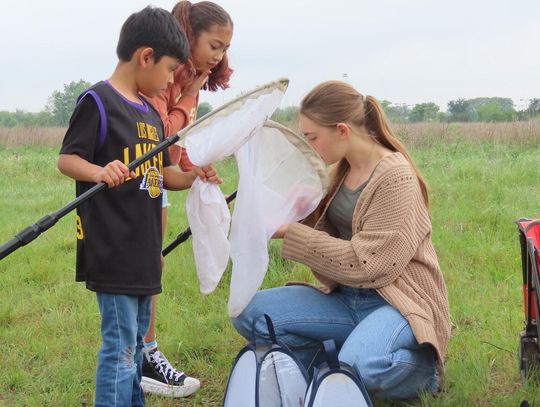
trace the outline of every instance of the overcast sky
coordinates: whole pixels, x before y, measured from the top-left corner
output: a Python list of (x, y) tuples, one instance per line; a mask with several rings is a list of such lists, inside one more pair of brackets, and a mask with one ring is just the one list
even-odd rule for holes
[[(290, 85), (282, 106), (297, 105), (304, 94), (321, 81), (344, 78), (364, 93), (396, 103), (436, 102), (444, 111), (449, 100), (485, 96), (511, 97), (517, 108), (523, 107), (528, 99), (540, 96), (540, 0), (467, 0), (439, 1), (417, 0), (218, 0), (231, 15), (235, 25), (230, 57), (232, 66), (235, 70), (230, 89), (213, 93), (203, 92), (200, 98), (216, 107), (242, 92), (280, 77), (289, 77)], [(42, 111), (52, 91), (62, 89), (64, 84), (82, 79), (92, 83), (109, 77), (117, 62), (115, 49), (121, 25), (129, 14), (151, 4), (171, 10), (175, 0), (45, 0), (2, 0), (0, 32), (2, 55), (0, 67), (0, 110)]]

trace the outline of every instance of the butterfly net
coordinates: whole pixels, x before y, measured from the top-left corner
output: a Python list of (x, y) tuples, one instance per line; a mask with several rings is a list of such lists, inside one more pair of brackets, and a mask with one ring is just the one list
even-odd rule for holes
[(268, 119), (279, 105), (288, 84), (287, 80), (283, 79), (268, 84), (244, 95), (204, 116), (187, 129), (179, 143), (186, 148), (190, 160), (199, 167), (217, 162), (233, 154), (238, 164), (239, 183), (232, 221), (223, 194), (217, 185), (206, 183), (197, 178), (190, 190), (186, 204), (186, 210), (193, 237), (193, 249), (202, 294), (209, 294), (216, 288), (228, 263), (228, 258), (232, 259), (232, 273), (228, 309), (231, 316), (238, 316), (247, 305), (262, 283), (268, 267), (268, 241), (281, 225), (301, 220), (314, 210), (324, 195), (328, 184), (325, 166), (320, 158), (301, 136), (289, 129)]

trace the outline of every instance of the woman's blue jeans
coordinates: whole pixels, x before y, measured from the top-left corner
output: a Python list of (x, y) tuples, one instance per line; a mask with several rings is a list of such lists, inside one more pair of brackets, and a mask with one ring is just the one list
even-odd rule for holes
[(313, 288), (305, 286), (287, 286), (259, 291), (240, 316), (232, 320), (237, 331), (248, 340), (252, 340), (255, 333), (256, 339), (269, 340), (264, 314), (268, 314), (272, 319), (278, 340), (287, 345), (295, 354), (309, 371), (310, 364), (317, 364), (323, 360), (319, 351), (323, 340), (333, 339), (340, 350), (339, 359), (354, 367), (363, 380), (370, 395), (377, 398), (404, 399), (415, 398), (420, 391), (436, 392), (438, 388), (438, 377), (436, 371), (436, 352), (432, 346), (418, 344), (406, 319), (373, 289), (359, 289), (343, 286), (331, 294), (324, 294)]
[(141, 378), (143, 339), (149, 327), (151, 304), (151, 296), (137, 296), (97, 293), (97, 299), (101, 316), (101, 332), (102, 342), (98, 357), (98, 364), (96, 376), (95, 406), (104, 407), (145, 406), (144, 395), (140, 384)]

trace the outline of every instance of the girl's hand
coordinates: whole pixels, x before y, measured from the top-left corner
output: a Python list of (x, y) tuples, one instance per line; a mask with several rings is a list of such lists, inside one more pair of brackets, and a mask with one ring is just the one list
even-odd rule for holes
[(204, 85), (206, 83), (211, 72), (212, 71), (208, 70), (197, 74), (193, 79), (186, 87), (182, 94), (185, 95), (192, 96), (196, 97), (200, 90)]

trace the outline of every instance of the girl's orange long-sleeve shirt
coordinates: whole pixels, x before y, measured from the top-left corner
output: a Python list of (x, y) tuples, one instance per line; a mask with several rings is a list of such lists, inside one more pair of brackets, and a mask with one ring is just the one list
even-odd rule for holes
[[(196, 117), (199, 96), (182, 95), (182, 90), (186, 84), (185, 80), (181, 80), (182, 69), (175, 74), (175, 80), (173, 84), (169, 85), (167, 89), (157, 96), (149, 99), (150, 102), (158, 111), (163, 122), (166, 137), (173, 135), (194, 121)], [(173, 144), (169, 149), (170, 160), (172, 164), (179, 164), (183, 171), (189, 171), (193, 166), (184, 148)]]

